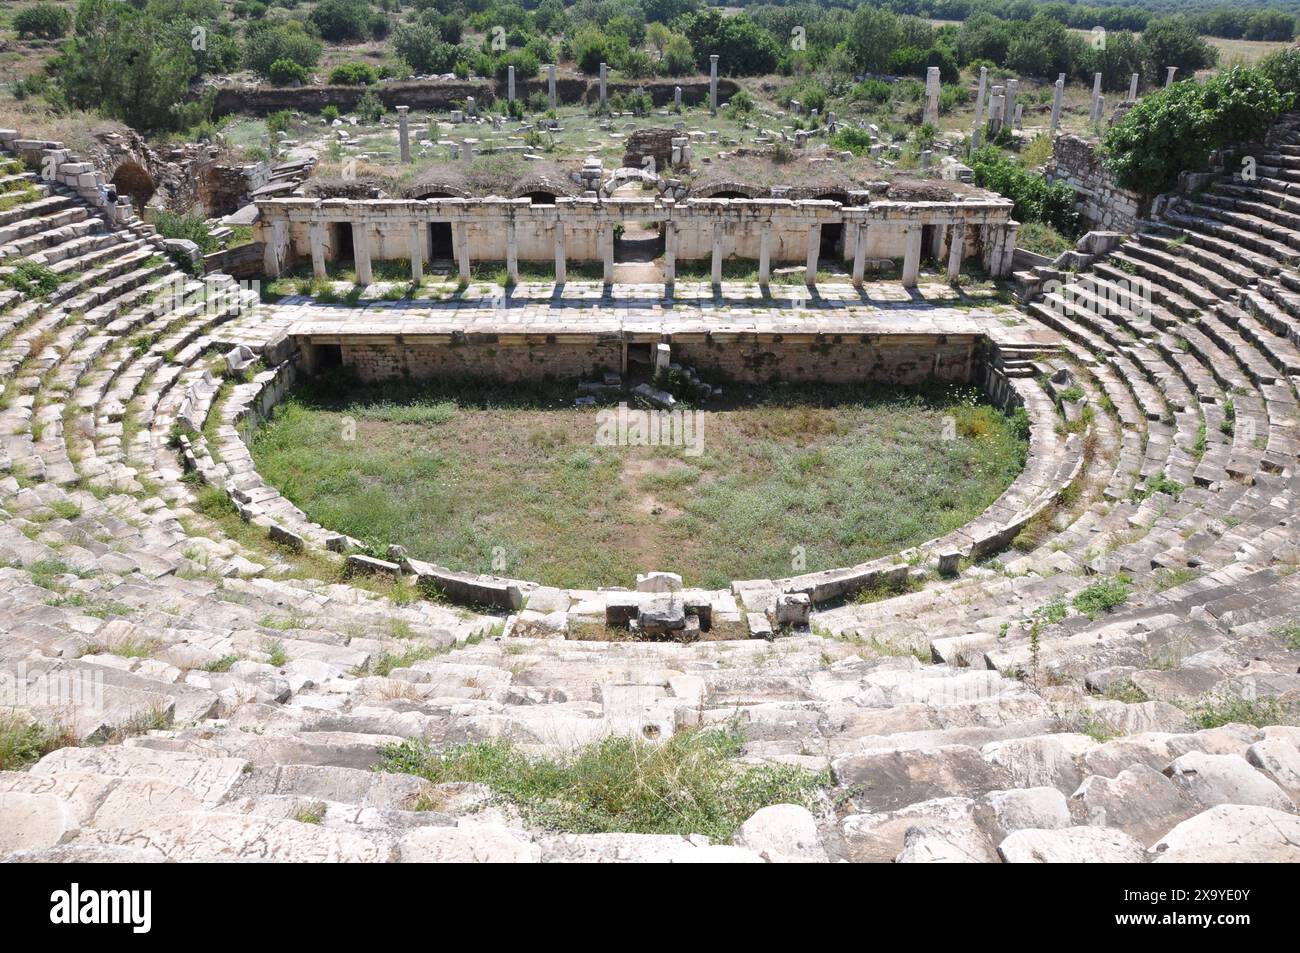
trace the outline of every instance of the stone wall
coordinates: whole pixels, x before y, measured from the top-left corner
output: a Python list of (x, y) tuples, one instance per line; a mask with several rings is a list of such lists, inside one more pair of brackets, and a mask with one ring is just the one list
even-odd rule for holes
[[(344, 366), (354, 370), (360, 379), (366, 382), (397, 378), (431, 379), (437, 377), (468, 378), (480, 377), (504, 381), (559, 379), (589, 377), (605, 371), (620, 371), (622, 359), (622, 343), (590, 336), (579, 343), (554, 343), (505, 340), (438, 343), (401, 342), (391, 339), (355, 339), (341, 343), (341, 354)], [(304, 351), (309, 367), (312, 363), (309, 345)]]
[(1076, 192), (1076, 205), (1088, 227), (1115, 231), (1134, 232), (1138, 221), (1149, 213), (1149, 203), (1136, 193), (1119, 187), (1101, 161), (1097, 142), (1069, 134), (1059, 136), (1054, 143), (1053, 155), (1047, 164), (1045, 174), (1049, 181), (1066, 183)]
[[(705, 380), (752, 385), (786, 382), (875, 383), (912, 386), (934, 381), (951, 384), (967, 384), (981, 380), (982, 349), (978, 335), (903, 334), (869, 335), (747, 335), (740, 339), (691, 334), (671, 336), (672, 361), (694, 367)], [(483, 335), (471, 340), (460, 337), (374, 335), (337, 336), (317, 335), (296, 338), (306, 372), (313, 373), (330, 362), (324, 348), (339, 347), (338, 357), (364, 381), (404, 378), (486, 378), (500, 381), (591, 378), (605, 371), (624, 372), (628, 366), (625, 349), (638, 343), (616, 334), (566, 335), (564, 341), (547, 340), (544, 336)]]
[(864, 341), (860, 335), (836, 335), (820, 341), (816, 339), (742, 342), (672, 342), (673, 361), (694, 367), (705, 380), (720, 378), (747, 384), (764, 384), (774, 382), (875, 383), (912, 386), (934, 381), (950, 384), (967, 384), (973, 380), (977, 338), (935, 335), (876, 335)]

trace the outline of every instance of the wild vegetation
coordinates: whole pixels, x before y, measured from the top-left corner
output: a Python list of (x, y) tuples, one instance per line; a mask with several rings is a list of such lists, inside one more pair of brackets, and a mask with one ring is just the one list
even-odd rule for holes
[[(911, 392), (849, 387), (770, 387), (735, 401), (705, 408), (694, 422), (701, 446), (598, 446), (598, 409), (572, 407), (572, 387), (502, 389), (468, 381), (374, 388), (301, 387), (254, 438), (253, 453), (261, 474), (322, 525), (366, 541), (379, 553), (390, 543), (404, 544), (413, 555), (470, 571), (500, 571), (558, 586), (629, 585), (637, 573), (656, 568), (681, 572), (693, 584), (724, 588), (733, 579), (789, 575), (797, 546), (809, 570), (849, 565), (944, 534), (965, 523), (996, 499), (1023, 466), (1027, 435), (1020, 422), (960, 391)], [(355, 422), (355, 439), (348, 440), (347, 418)]]
[[(434, 783), (467, 782), (488, 785), (497, 799), (517, 809), (532, 827), (578, 833), (704, 834), (717, 842), (728, 843), (741, 823), (761, 808), (778, 803), (815, 807), (823, 789), (830, 786), (829, 775), (787, 765), (744, 765), (737, 760), (744, 752), (744, 735), (736, 728), (708, 730), (680, 730), (661, 744), (626, 736), (610, 736), (563, 757), (531, 757), (504, 740), (450, 746), (439, 753), (420, 740), (407, 740), (384, 748), (381, 770), (419, 776)], [(424, 806), (437, 809), (436, 798)]]

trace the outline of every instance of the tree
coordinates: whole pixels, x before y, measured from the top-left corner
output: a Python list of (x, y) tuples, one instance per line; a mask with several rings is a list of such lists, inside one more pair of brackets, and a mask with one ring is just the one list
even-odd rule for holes
[(697, 68), (702, 72), (709, 70), (710, 54), (719, 55), (719, 70), (730, 75), (760, 75), (773, 72), (782, 53), (773, 36), (744, 15), (725, 16), (714, 10), (705, 10), (685, 16), (679, 22), (682, 33), (686, 36), (695, 52)]
[(959, 28), (956, 41), (956, 54), (960, 63), (968, 64), (976, 60), (987, 60), (997, 63), (1005, 62), (1013, 33), (1010, 23), (985, 12), (980, 12), (966, 20)]
[(867, 72), (885, 73), (889, 68), (891, 56), (901, 43), (901, 33), (897, 17), (890, 11), (863, 4), (856, 12), (851, 23), (847, 44), (857, 66)]
[(65, 8), (42, 2), (20, 10), (14, 14), (12, 24), (20, 39), (36, 38), (55, 39), (65, 36), (71, 25), (71, 13)]
[(1290, 98), (1279, 93), (1264, 71), (1237, 67), (1217, 75), (1205, 83), (1181, 82), (1144, 97), (1127, 112), (1120, 122), (1110, 127), (1103, 138), (1104, 160), (1121, 185), (1150, 196), (1173, 186), (1181, 171), (1202, 169), (1212, 151), (1232, 143), (1254, 140), (1262, 136), (1275, 121)]
[(1171, 66), (1178, 67), (1180, 73), (1185, 75), (1215, 65), (1218, 55), (1218, 50), (1197, 34), (1194, 28), (1186, 19), (1179, 17), (1170, 17), (1152, 22), (1142, 34), (1141, 43), (1148, 76), (1156, 82), (1163, 82), (1166, 68)]
[(1296, 27), (1296, 17), (1279, 10), (1272, 9), (1258, 11), (1250, 17), (1245, 30), (1245, 38), (1250, 40), (1290, 42), (1295, 37)]
[(81, 0), (76, 9), (76, 32), (50, 66), (52, 74), (57, 77), (67, 101), (75, 107), (98, 110), (138, 128), (153, 130), (189, 125), (201, 118), (202, 103), (187, 104), (190, 82), (199, 74), (196, 54), (191, 45), (193, 26), (210, 23), (215, 31), (219, 10), (213, 0), (140, 0), (138, 6), (109, 0)]
[(306, 70), (312, 70), (319, 61), (322, 49), (320, 42), (298, 29), (287, 26), (274, 25), (262, 20), (262, 26), (249, 32), (244, 52), (245, 66), (268, 78), (272, 64), (279, 60), (290, 60)]
[(1027, 24), (1019, 27), (1008, 49), (1005, 65), (1022, 75), (1053, 78), (1060, 73), (1072, 73), (1077, 63), (1082, 59), (1085, 46), (1081, 38), (1073, 34), (1059, 21), (1038, 12)]
[(371, 35), (372, 12), (368, 0), (321, 0), (309, 15), (309, 21), (326, 41), (339, 42), (346, 40), (363, 40)]
[(666, 76), (679, 76), (691, 74), (695, 68), (695, 54), (690, 42), (686, 37), (675, 33), (668, 41), (665, 46), (660, 64), (660, 72)]
[(1128, 90), (1133, 73), (1143, 73), (1143, 51), (1138, 37), (1131, 33), (1118, 31), (1107, 34), (1105, 46), (1099, 49), (1088, 48), (1081, 69), (1088, 77), (1097, 72), (1101, 72), (1103, 89), (1109, 91)]
[(460, 52), (458, 47), (444, 41), (437, 28), (422, 21), (415, 24), (399, 26), (394, 34), (393, 43), (394, 50), (411, 68), (415, 73), (425, 75), (452, 72)]

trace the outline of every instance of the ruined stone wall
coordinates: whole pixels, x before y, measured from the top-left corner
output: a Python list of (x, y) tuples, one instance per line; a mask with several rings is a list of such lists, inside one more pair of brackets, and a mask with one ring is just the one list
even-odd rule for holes
[(878, 383), (896, 385), (920, 385), (934, 380), (954, 384), (969, 384), (975, 377), (975, 338), (927, 335), (892, 335), (863, 342), (857, 335), (823, 341), (713, 342), (672, 342), (673, 361), (694, 367), (706, 381), (713, 377), (754, 384), (775, 382)]
[(1101, 161), (1097, 143), (1075, 135), (1061, 135), (1055, 140), (1053, 154), (1046, 167), (1045, 174), (1049, 181), (1066, 183), (1076, 192), (1076, 205), (1088, 227), (1114, 231), (1132, 232), (1136, 230), (1138, 220), (1149, 212), (1149, 203), (1136, 193), (1119, 187)]
[(430, 344), (383, 341), (344, 343), (341, 348), (344, 366), (353, 369), (362, 381), (371, 381), (407, 377), (416, 379), (481, 377), (504, 381), (518, 380), (537, 381), (549, 378), (558, 379), (588, 377), (607, 370), (620, 371), (623, 344), (593, 337), (577, 344), (504, 342)]
[[(851, 335), (816, 338), (721, 341), (709, 338), (673, 339), (672, 360), (695, 368), (704, 379), (760, 385), (778, 381), (918, 385), (933, 381), (965, 385), (981, 379), (976, 336), (930, 335)], [(378, 336), (341, 339), (342, 363), (365, 381), (399, 378), (477, 377), (504, 380), (577, 379), (623, 368), (624, 343), (616, 338), (594, 335), (557, 343), (521, 338), (497, 338), (486, 341), (429, 342)], [(314, 367), (313, 344), (303, 346), (307, 368)]]

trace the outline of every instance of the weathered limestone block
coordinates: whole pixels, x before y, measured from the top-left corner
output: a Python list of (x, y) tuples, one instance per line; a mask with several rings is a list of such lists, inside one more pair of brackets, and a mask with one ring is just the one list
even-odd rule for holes
[(461, 827), (429, 827), (420, 829), (403, 837), (399, 845), (400, 860), (405, 863), (535, 863), (541, 861), (541, 850), (537, 844), (529, 842), (521, 832), (517, 833), (502, 827), (479, 824), (471, 824)]
[(43, 849), (58, 845), (75, 836), (80, 827), (71, 806), (55, 795), (30, 793), (18, 791), (0, 791), (0, 856), (18, 851)]
[(1220, 804), (1179, 823), (1150, 849), (1156, 862), (1237, 863), (1300, 862), (1300, 818), (1294, 814), (1258, 806)]
[(1077, 823), (1120, 829), (1149, 847), (1160, 839), (1173, 825), (1195, 813), (1199, 806), (1162, 773), (1144, 764), (1138, 764), (1121, 772), (1112, 779), (1096, 775), (1089, 776), (1070, 799)]
[(1281, 788), (1294, 801), (1300, 804), (1300, 750), (1287, 738), (1278, 735), (1268, 737), (1250, 747), (1246, 755), (1247, 761)]
[(800, 805), (782, 804), (760, 809), (742, 825), (735, 838), (735, 844), (753, 851), (770, 860), (785, 860), (809, 862), (826, 861), (826, 851), (814, 817), (810, 811)]
[(1058, 830), (1021, 830), (1011, 835), (999, 845), (998, 852), (1006, 863), (1140, 863), (1146, 861), (1146, 852), (1142, 844), (1122, 831), (1095, 827), (1072, 827)]
[(898, 809), (917, 802), (945, 797), (975, 797), (1010, 786), (1004, 769), (983, 759), (976, 748), (955, 745), (935, 748), (876, 752), (839, 758), (831, 764), (838, 785), (853, 791), (850, 801), (855, 810), (865, 813), (877, 813)]
[(982, 831), (975, 827), (965, 826), (918, 825), (910, 828), (905, 832), (903, 849), (894, 861), (898, 863), (989, 863), (997, 861), (997, 855), (992, 843)]
[(290, 820), (275, 820), (249, 815), (197, 812), (161, 816), (135, 827), (83, 831), (79, 841), (94, 844), (128, 846), (157, 851), (173, 862), (211, 862), (232, 860), (299, 863), (380, 862), (388, 859), (385, 852), (368, 840), (350, 833)]
[(1234, 754), (1219, 755), (1190, 752), (1174, 760), (1164, 772), (1177, 786), (1198, 803), (1206, 807), (1224, 804), (1253, 805), (1294, 812), (1297, 806), (1286, 793), (1263, 773), (1254, 769), (1246, 759)]

